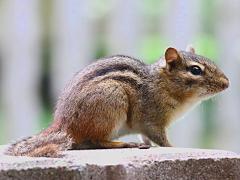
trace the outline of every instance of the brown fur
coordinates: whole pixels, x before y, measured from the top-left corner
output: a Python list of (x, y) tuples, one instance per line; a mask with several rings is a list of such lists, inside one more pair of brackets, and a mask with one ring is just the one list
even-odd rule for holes
[[(126, 56), (115, 56), (97, 61), (75, 75), (67, 85), (59, 99), (55, 111), (53, 124), (47, 129), (40, 134), (18, 142), (10, 147), (7, 154), (14, 155), (39, 156), (50, 156), (54, 157), (58, 156), (60, 151), (71, 149), (100, 148), (121, 148), (136, 147), (141, 145), (135, 143), (113, 142), (112, 140), (127, 134), (136, 133), (141, 133), (160, 146), (171, 146), (167, 139), (166, 130), (170, 123), (184, 113), (189, 107), (202, 100), (225, 89), (228, 85), (228, 81), (224, 74), (211, 62), (207, 58), (194, 54), (193, 49), (191, 52), (179, 51), (173, 48), (168, 48), (165, 53), (165, 57), (161, 58), (157, 63), (151, 65), (147, 65), (133, 58)], [(195, 64), (204, 68), (201, 76), (192, 75), (186, 68)]]

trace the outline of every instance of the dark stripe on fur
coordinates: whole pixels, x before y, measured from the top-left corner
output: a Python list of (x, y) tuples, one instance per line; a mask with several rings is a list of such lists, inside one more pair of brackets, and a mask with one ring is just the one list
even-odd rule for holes
[(113, 72), (122, 71), (120, 72), (128, 71), (133, 73), (141, 77), (142, 75), (143, 77), (143, 73), (139, 71), (127, 64), (114, 64), (116, 65), (112, 64), (114, 65), (110, 65), (106, 67), (104, 67), (100, 69), (95, 70), (94, 72), (89, 75), (88, 76), (86, 80), (90, 80), (96, 77), (103, 76), (109, 73)]

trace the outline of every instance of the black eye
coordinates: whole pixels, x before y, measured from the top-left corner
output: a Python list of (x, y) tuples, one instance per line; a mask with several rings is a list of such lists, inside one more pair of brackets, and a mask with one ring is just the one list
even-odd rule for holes
[(199, 66), (195, 65), (191, 66), (188, 68), (188, 72), (189, 71), (194, 75), (201, 75), (202, 74), (202, 70)]

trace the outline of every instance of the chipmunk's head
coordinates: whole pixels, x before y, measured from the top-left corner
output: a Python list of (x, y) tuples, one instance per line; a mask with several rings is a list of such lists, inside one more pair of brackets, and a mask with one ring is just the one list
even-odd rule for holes
[(188, 47), (186, 51), (179, 51), (174, 48), (169, 47), (165, 53), (166, 67), (164, 71), (167, 75), (169, 83), (173, 84), (176, 89), (173, 91), (180, 92), (185, 92), (181, 94), (183, 94), (196, 97), (196, 98), (205, 99), (214, 95), (228, 88), (229, 84), (229, 80), (219, 68), (212, 62), (208, 58), (195, 54), (195, 50), (191, 47)]

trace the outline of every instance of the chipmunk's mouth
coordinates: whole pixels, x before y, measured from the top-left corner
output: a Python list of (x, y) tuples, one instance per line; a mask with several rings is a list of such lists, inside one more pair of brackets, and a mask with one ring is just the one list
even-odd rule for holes
[(204, 100), (205, 100), (212, 97), (225, 90), (229, 87), (229, 80), (226, 78), (225, 78), (221, 80), (216, 84), (214, 84), (216, 83), (212, 84), (205, 89), (203, 90), (202, 91), (199, 95), (201, 99), (202, 98)]

